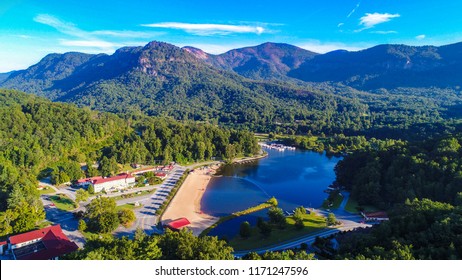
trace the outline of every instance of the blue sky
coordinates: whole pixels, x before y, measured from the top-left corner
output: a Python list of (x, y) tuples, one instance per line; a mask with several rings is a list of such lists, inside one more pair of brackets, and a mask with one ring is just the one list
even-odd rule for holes
[(0, 0), (0, 72), (26, 68), (37, 62), (48, 53), (75, 51), (91, 53), (110, 53), (123, 46), (143, 45), (152, 40), (168, 42), (178, 46), (193, 45), (211, 53), (221, 53), (234, 48), (255, 45), (265, 42), (281, 42), (293, 44), (303, 48), (322, 53), (336, 49), (358, 50), (379, 44), (394, 43), (417, 45), (442, 45), (462, 41), (462, 21), (460, 17), (462, 1), (398, 0), (339, 0), (323, 1), (301, 0), (238, 0), (230, 1), (136, 0), (130, 1), (108, 0)]

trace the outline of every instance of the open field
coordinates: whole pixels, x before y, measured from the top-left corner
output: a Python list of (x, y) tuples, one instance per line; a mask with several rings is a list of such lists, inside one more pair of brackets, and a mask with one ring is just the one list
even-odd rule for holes
[(50, 197), (50, 199), (55, 205), (55, 207), (61, 210), (66, 211), (70, 211), (76, 209), (76, 207), (74, 201), (70, 199), (67, 195), (63, 194), (58, 194)]
[(39, 191), (40, 195), (48, 194), (52, 194), (56, 192), (52, 187), (45, 187), (44, 189), (40, 190)]

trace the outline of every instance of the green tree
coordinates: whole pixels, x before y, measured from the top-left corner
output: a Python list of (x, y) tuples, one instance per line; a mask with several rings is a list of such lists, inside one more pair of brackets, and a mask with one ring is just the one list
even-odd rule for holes
[(251, 233), (251, 227), (249, 222), (245, 221), (246, 222), (242, 222), (240, 226), (240, 232), (239, 230), (240, 235), (242, 238), (246, 238), (250, 237)]
[(89, 192), (83, 189), (79, 189), (76, 191), (76, 195), (75, 202), (77, 205), (81, 202), (83, 202), (87, 201), (90, 195), (89, 196)]
[(268, 202), (270, 204), (274, 206), (275, 207), (276, 207), (278, 206), (278, 202), (276, 198), (274, 197), (273, 197), (269, 199)]
[(95, 192), (94, 185), (92, 184), (91, 183), (88, 187), (87, 192), (90, 194), (94, 194)]
[(236, 148), (235, 145), (231, 144), (228, 144), (226, 147), (225, 153), (224, 155), (228, 162), (231, 162), (236, 158), (237, 154)]
[(116, 159), (114, 157), (108, 158), (104, 156), (100, 162), (99, 168), (102, 175), (106, 177), (109, 177), (117, 173), (119, 169)]
[(86, 173), (87, 171), (87, 177), (94, 177), (99, 175), (98, 170), (91, 165), (92, 164), (87, 164), (87, 168)]
[(300, 206), (301, 207), (297, 207), (294, 212), (293, 219), (295, 220), (295, 224), (294, 225), (297, 229), (301, 229), (305, 227), (304, 226), (303, 219), (306, 214), (306, 210), (304, 207)]
[(260, 233), (266, 238), (270, 236), (272, 231), (272, 229), (271, 225), (267, 222), (262, 222), (259, 227)]
[(159, 239), (158, 245), (162, 251), (162, 259), (173, 260), (230, 260), (234, 259), (232, 247), (228, 246), (225, 241), (220, 240), (216, 237), (207, 236), (199, 238), (193, 235), (191, 231), (187, 230), (182, 230), (178, 232), (167, 230), (166, 233), (158, 237)]
[(86, 230), (87, 229), (87, 225), (85, 221), (82, 219), (80, 219), (78, 223), (78, 230), (82, 232)]
[(134, 211), (130, 209), (122, 209), (118, 211), (119, 223), (126, 227), (130, 227), (132, 223), (136, 220), (136, 217)]
[(113, 198), (99, 197), (92, 200), (87, 206), (85, 215), (88, 219), (88, 226), (90, 230), (100, 233), (107, 233), (111, 232), (116, 229), (119, 224), (119, 221), (116, 209), (116, 203)]
[(336, 225), (338, 223), (336, 218), (335, 214), (331, 213), (329, 213), (326, 221), (328, 226)]
[(271, 223), (278, 226), (282, 228), (286, 226), (286, 218), (282, 209), (277, 207), (271, 207), (268, 211), (268, 213), (267, 213)]
[(17, 218), (18, 217), (18, 213), (14, 212), (12, 209), (8, 209), (4, 212), (0, 212), (0, 236), (5, 236), (9, 235), (13, 233), (13, 228), (14, 222)]

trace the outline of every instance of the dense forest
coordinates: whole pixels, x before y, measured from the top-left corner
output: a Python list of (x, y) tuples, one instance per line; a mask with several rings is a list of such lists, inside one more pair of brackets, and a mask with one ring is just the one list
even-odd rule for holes
[[(190, 163), (209, 159), (213, 157), (231, 160), (238, 156), (251, 155), (258, 152), (259, 148), (252, 133), (246, 131), (218, 128), (217, 126), (187, 122), (182, 123), (164, 118), (155, 118), (131, 115), (118, 116), (108, 113), (100, 113), (86, 109), (81, 109), (69, 104), (54, 103), (34, 96), (11, 90), (0, 90), (0, 236), (26, 231), (35, 228), (44, 218), (43, 206), (39, 199), (37, 178), (50, 176), (54, 183), (59, 184), (75, 180), (85, 176), (101, 174), (106, 176), (120, 171), (120, 164), (138, 163), (143, 164), (166, 163), (173, 161), (181, 163)], [(89, 164), (88, 175), (82, 171), (81, 164)], [(90, 166), (95, 162), (99, 162), (99, 171)]]
[(360, 231), (340, 238), (341, 244), (337, 258), (378, 259), (458, 259), (462, 258), (462, 149), (462, 137), (458, 135), (441, 139), (407, 143), (399, 142), (389, 146), (375, 147), (356, 152), (344, 158), (336, 167), (337, 183), (351, 192), (351, 196), (363, 205), (372, 205), (388, 211), (390, 221), (374, 227), (372, 230)]

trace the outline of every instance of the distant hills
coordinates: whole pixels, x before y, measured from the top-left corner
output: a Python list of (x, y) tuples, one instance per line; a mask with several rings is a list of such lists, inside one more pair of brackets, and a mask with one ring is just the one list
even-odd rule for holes
[(375, 89), (382, 88), (391, 89), (399, 87), (439, 87), (443, 88), (462, 85), (462, 43), (438, 47), (429, 46), (421, 47), (414, 47), (402, 45), (381, 45), (368, 49), (356, 52), (336, 51), (314, 57), (310, 60), (304, 62), (300, 67), (289, 72), (289, 76), (305, 81), (316, 82), (340, 82), (353, 87), (363, 89)]
[(369, 90), (381, 88), (390, 89), (401, 87), (449, 87), (462, 85), (462, 43), (438, 47), (431, 46), (417, 47), (402, 45), (381, 45), (360, 51), (353, 52), (342, 50), (333, 51), (325, 54), (319, 54), (286, 44), (266, 43), (261, 45), (232, 50), (220, 55), (210, 55), (198, 49), (188, 47), (184, 48), (207, 63), (219, 68), (233, 71), (243, 76), (254, 79), (274, 79), (285, 80), (293, 78), (309, 82), (339, 82), (356, 88)]
[(198, 49), (190, 47), (184, 47), (183, 49), (187, 50), (198, 58), (213, 66), (226, 70), (231, 70), (245, 77), (253, 79), (287, 79), (287, 75), (290, 71), (298, 68), (303, 63), (313, 58), (319, 54), (305, 50), (301, 48), (287, 44), (269, 43), (265, 43), (254, 47), (249, 47), (232, 50), (220, 55), (214, 55), (208, 54)]

